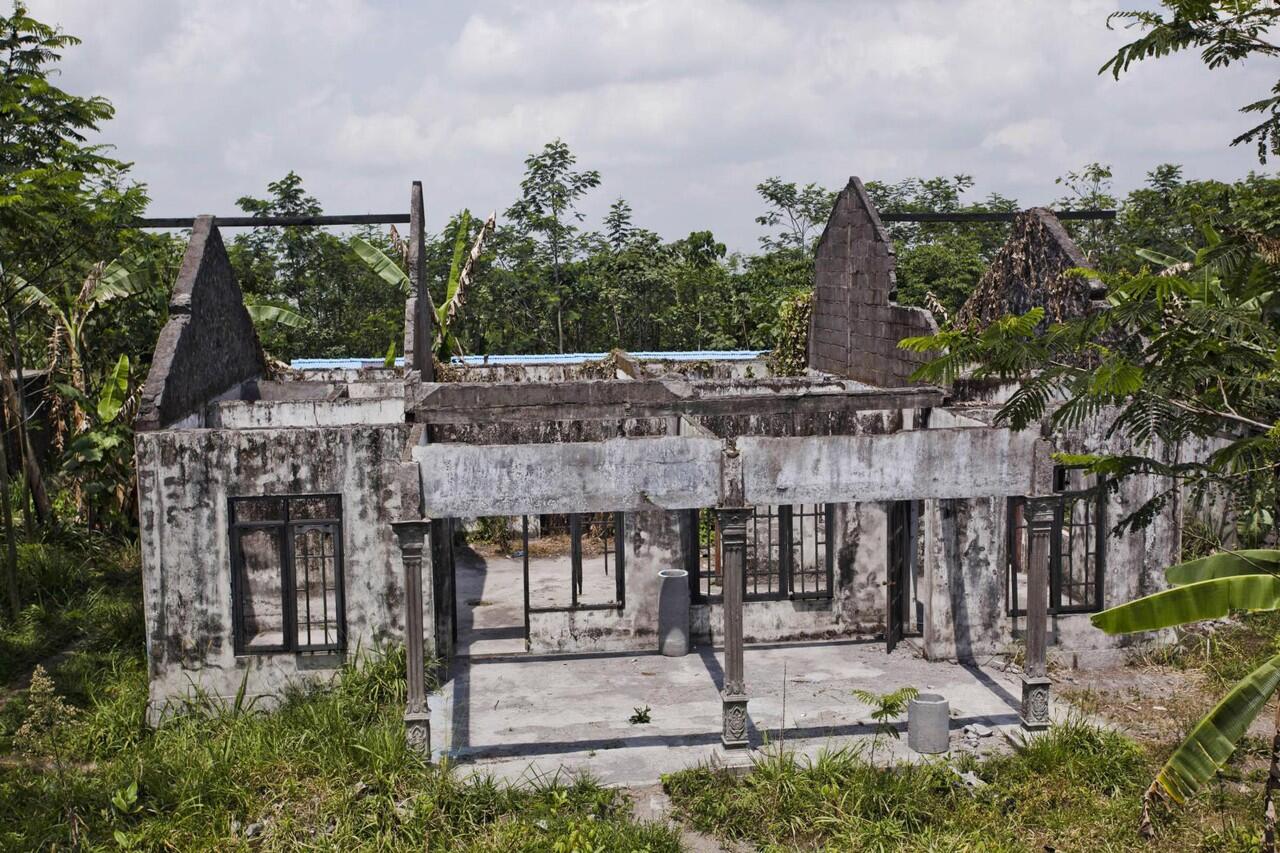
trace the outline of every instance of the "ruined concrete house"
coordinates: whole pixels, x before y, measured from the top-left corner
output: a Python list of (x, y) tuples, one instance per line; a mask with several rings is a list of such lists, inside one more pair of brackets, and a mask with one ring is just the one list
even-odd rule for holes
[[(1090, 629), (1087, 614), (1154, 590), (1179, 549), (1178, 507), (1172, 506), (1146, 531), (1117, 538), (1108, 523), (1152, 496), (1162, 484), (1138, 478), (1113, 491), (1052, 463), (1051, 452), (1115, 449), (1092, 423), (1052, 440), (991, 425), (1006, 390), (961, 382), (952, 388), (923, 387), (909, 378), (924, 357), (898, 348), (898, 341), (936, 329), (929, 311), (894, 304), (894, 252), (876, 211), (856, 177), (841, 191), (817, 249), (808, 375), (774, 378), (761, 358), (614, 354), (606, 360), (506, 358), (436, 367), (431, 360), (432, 319), (424, 274), (421, 187), (415, 184), (411, 211), (405, 368), (303, 369), (273, 374), (262, 352), (213, 218), (196, 220), (144, 392), (136, 446), (153, 716), (197, 689), (211, 696), (276, 695), (286, 683), (330, 675), (347, 656), (407, 640), (411, 661), (433, 654), (448, 664), (469, 602), (456, 592), (460, 524), (497, 516), (517, 540), (507, 557), (524, 565), (492, 593), (523, 602), (512, 635), (533, 653), (656, 648), (659, 569), (687, 569), (694, 643), (726, 645), (725, 743), (741, 741), (749, 681), (740, 664), (742, 642), (867, 637), (913, 642), (931, 660), (967, 660), (1007, 651), (1022, 636), (1029, 593), (1047, 612), (1050, 648), (1083, 661), (1125, 642)], [(1004, 249), (963, 313), (975, 322), (1042, 303), (1057, 317), (1087, 311), (1100, 285), (1061, 274), (1085, 260), (1051, 212), (1034, 210), (1021, 214)], [(567, 518), (568, 568), (539, 582), (554, 589), (548, 604), (531, 600), (529, 524), (538, 531)], [(427, 713), (410, 666), (410, 725)], [(1027, 585), (1033, 561), (1048, 585), (1039, 599)]]

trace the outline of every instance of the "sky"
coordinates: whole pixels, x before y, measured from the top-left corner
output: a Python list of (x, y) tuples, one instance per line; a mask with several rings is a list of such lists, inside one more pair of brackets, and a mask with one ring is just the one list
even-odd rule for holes
[(294, 169), (329, 214), (407, 212), (411, 180), (424, 181), (429, 229), (437, 230), (459, 208), (500, 214), (515, 200), (526, 157), (557, 136), (603, 181), (580, 206), (591, 228), (618, 196), (633, 205), (636, 224), (673, 239), (708, 228), (733, 249), (751, 251), (762, 233), (756, 184), (770, 176), (839, 189), (851, 175), (882, 181), (964, 173), (976, 178), (975, 200), (995, 190), (1031, 207), (1062, 196), (1054, 179), (1095, 160), (1113, 166), (1117, 189), (1130, 190), (1159, 162), (1181, 163), (1189, 177), (1232, 179), (1259, 168), (1253, 149), (1228, 145), (1249, 123), (1238, 106), (1264, 96), (1277, 79), (1275, 63), (1261, 60), (1210, 72), (1193, 53), (1142, 63), (1117, 81), (1096, 71), (1134, 33), (1106, 28), (1107, 13), (1134, 5), (1121, 0), (789, 0), (785, 3), (714, 0), (395, 2), (368, 0), (183, 0), (30, 0), (32, 14), (84, 40), (65, 54), (58, 85), (77, 94), (103, 94), (117, 110), (100, 135), (149, 187), (151, 216), (232, 215), (239, 196), (265, 196), (267, 183)]

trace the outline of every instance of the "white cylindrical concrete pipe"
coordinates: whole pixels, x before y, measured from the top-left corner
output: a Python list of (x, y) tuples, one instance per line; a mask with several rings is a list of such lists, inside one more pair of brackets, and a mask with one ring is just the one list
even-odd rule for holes
[(688, 583), (688, 572), (680, 569), (665, 569), (658, 571), (661, 581), (658, 614), (658, 633), (660, 653), (666, 656), (682, 656), (688, 653), (689, 645), (689, 621), (690, 595)]
[(939, 694), (922, 693), (908, 703), (908, 745), (913, 751), (924, 754), (935, 754), (944, 753), (949, 750), (949, 733), (950, 721), (948, 701)]

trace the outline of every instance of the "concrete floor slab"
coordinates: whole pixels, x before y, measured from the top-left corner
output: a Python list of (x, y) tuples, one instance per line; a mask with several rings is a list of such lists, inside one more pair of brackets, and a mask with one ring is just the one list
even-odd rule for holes
[[(676, 659), (653, 654), (529, 655), (459, 658), (448, 681), (431, 698), (435, 758), (448, 758), (470, 770), (513, 781), (588, 773), (606, 784), (648, 785), (664, 774), (706, 762), (745, 766), (764, 749), (785, 741), (786, 748), (812, 757), (827, 749), (869, 749), (876, 729), (868, 707), (850, 696), (856, 687), (885, 693), (907, 685), (946, 696), (951, 708), (953, 748), (965, 742), (960, 730), (974, 722), (995, 729), (1017, 725), (1019, 684), (1016, 675), (991, 667), (926, 662), (908, 645), (886, 655), (882, 643), (834, 641), (746, 647), (745, 662), (749, 696), (751, 750), (725, 750), (719, 742), (721, 726), (719, 690), (723, 681), (722, 652), (704, 646)], [(880, 738), (878, 760), (913, 759), (903, 739)], [(634, 709), (649, 707), (650, 724), (629, 724)], [(978, 746), (980, 752), (1003, 748), (1003, 737), (987, 737)]]

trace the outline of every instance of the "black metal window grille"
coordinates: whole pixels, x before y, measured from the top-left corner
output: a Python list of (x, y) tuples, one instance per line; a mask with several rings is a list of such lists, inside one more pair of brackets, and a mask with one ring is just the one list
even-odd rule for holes
[(1009, 572), (1009, 614), (1017, 616), (1025, 615), (1027, 562), (1034, 551), (1032, 542), (1046, 538), (1049, 564), (1049, 614), (1089, 613), (1102, 610), (1106, 541), (1106, 489), (1103, 480), (1089, 485), (1086, 473), (1078, 469), (1060, 468), (1054, 473), (1056, 495), (1042, 498), (1015, 497), (1009, 500)]
[[(570, 606), (531, 607), (528, 602), (529, 574), (529, 528), (527, 516), (522, 517), (524, 575), (526, 594), (526, 611), (530, 613), (593, 609), (625, 609), (625, 551), (623, 538), (620, 534), (624, 528), (624, 513), (571, 514), (558, 516), (543, 515), (540, 519), (541, 534), (545, 536), (568, 530), (570, 542)], [(583, 602), (585, 572), (598, 570), (605, 576), (614, 578), (614, 599), (607, 602)]]
[(294, 652), (336, 652), (345, 649), (346, 634), (343, 571), (341, 500), (340, 495), (300, 495), (296, 496), (241, 497), (229, 499), (232, 571), (233, 639), (235, 654)]
[[(744, 600), (774, 600), (831, 598), (834, 558), (828, 532), (832, 528), (833, 505), (807, 505), (756, 506), (747, 525), (745, 587)], [(686, 547), (686, 567), (690, 574), (690, 587), (694, 601), (718, 601), (723, 595), (722, 553), (715, 509), (706, 508), (689, 512)]]

